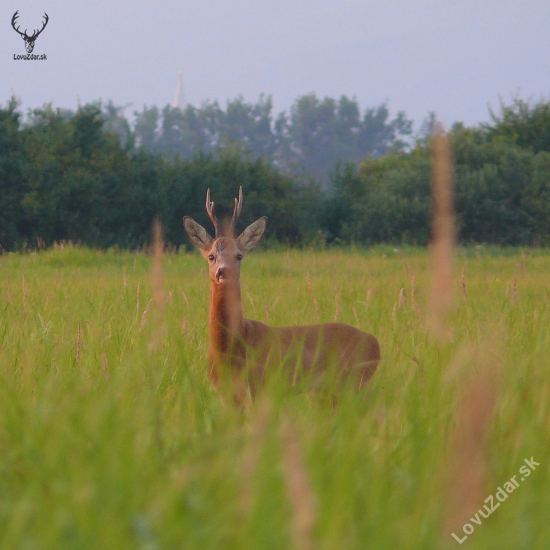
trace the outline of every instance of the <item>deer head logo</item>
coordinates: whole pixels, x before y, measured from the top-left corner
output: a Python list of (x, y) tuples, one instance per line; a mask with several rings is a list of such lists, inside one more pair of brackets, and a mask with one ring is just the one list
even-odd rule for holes
[(39, 30), (34, 30), (33, 34), (30, 36), (27, 35), (27, 30), (20, 32), (19, 27), (16, 28), (15, 24), (18, 17), (18, 11), (16, 11), (12, 19), (12, 26), (15, 31), (19, 33), (25, 42), (25, 47), (28, 54), (32, 53), (35, 45), (35, 41), (40, 34), (44, 29), (48, 22), (49, 18), (45, 12), (44, 16), (45, 20), (41, 29)]

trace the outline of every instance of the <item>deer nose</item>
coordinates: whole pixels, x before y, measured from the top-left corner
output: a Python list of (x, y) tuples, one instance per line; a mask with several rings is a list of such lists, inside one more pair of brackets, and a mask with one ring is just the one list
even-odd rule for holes
[(227, 277), (227, 268), (223, 266), (218, 268), (215, 275), (217, 280), (223, 279)]

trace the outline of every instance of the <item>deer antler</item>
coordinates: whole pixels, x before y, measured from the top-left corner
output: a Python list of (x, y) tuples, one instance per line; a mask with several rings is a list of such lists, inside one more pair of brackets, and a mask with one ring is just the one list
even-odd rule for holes
[[(234, 198), (235, 202), (234, 210), (229, 226), (223, 228), (229, 230), (230, 234), (234, 233), (236, 223), (240, 215), (242, 208), (243, 201), (243, 197), (242, 186), (240, 186), (239, 191), (238, 199)], [(217, 239), (220, 235), (220, 225), (214, 213), (214, 202), (210, 198), (210, 190), (208, 187), (206, 198), (206, 210), (214, 226), (215, 230), (215, 236)]]
[(220, 233), (219, 228), (219, 223), (214, 213), (214, 202), (210, 200), (210, 190), (208, 187), (206, 198), (206, 210), (214, 226), (215, 230), (215, 238), (218, 238)]
[(241, 212), (243, 200), (243, 196), (242, 187), (241, 185), (239, 188), (239, 192), (238, 201), (236, 197), (235, 199), (235, 203), (234, 212), (231, 219), (231, 224), (230, 226), (233, 233), (236, 225), (236, 224)]
[(43, 17), (45, 18), (45, 20), (43, 24), (42, 29), (40, 29), (40, 31), (35, 30), (31, 38), (32, 38), (36, 39), (42, 31), (43, 31), (49, 20), (47, 13), (45, 13)]
[(38, 30), (34, 30), (33, 35), (29, 37), (26, 29), (24, 33), (20, 32), (19, 27), (16, 28), (15, 25), (16, 21), (19, 16), (17, 10), (12, 18), (12, 26), (16, 32), (18, 32), (22, 36), (27, 39), (36, 39), (42, 31), (43, 31), (49, 20), (47, 13), (44, 14), (45, 20), (43, 24), (42, 29)]
[(18, 17), (18, 9), (13, 16), (11, 23), (14, 30), (20, 34), (20, 35), (25, 37), (26, 35), (26, 31), (23, 33), (19, 31), (19, 27), (16, 28), (15, 26), (16, 20)]
[(18, 27), (15, 26), (18, 16), (18, 9), (12, 17), (12, 26), (15, 31), (19, 33), (25, 42), (25, 47), (28, 54), (32, 53), (35, 43), (36, 39), (44, 29), (47, 24), (49, 20), (47, 13), (44, 14), (45, 20), (41, 29), (39, 30), (35, 30), (31, 36), (28, 36), (26, 28), (24, 33), (21, 32)]

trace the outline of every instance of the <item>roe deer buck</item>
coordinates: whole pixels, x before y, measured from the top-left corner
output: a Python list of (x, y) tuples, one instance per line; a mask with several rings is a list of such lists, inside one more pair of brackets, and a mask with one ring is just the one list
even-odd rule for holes
[(183, 219), (184, 227), (193, 245), (199, 248), (209, 264), (210, 291), (209, 330), (210, 339), (209, 356), (209, 377), (215, 388), (225, 380), (233, 383), (234, 398), (237, 403), (246, 399), (248, 386), (252, 399), (264, 377), (270, 370), (281, 368), (289, 373), (292, 380), (299, 378), (301, 373), (312, 376), (316, 382), (332, 367), (336, 377), (352, 378), (360, 389), (373, 375), (380, 359), (379, 343), (374, 336), (342, 323), (330, 323), (306, 326), (270, 327), (260, 322), (244, 318), (241, 296), (240, 279), (240, 266), (244, 255), (260, 241), (266, 227), (267, 217), (261, 217), (245, 229), (239, 237), (235, 238), (235, 225), (241, 211), (243, 198), (241, 186), (231, 220), (227, 226), (221, 227), (214, 213), (214, 204), (210, 199), (210, 190), (206, 191), (206, 209), (215, 229), (215, 239), (211, 237), (204, 228), (187, 215)]

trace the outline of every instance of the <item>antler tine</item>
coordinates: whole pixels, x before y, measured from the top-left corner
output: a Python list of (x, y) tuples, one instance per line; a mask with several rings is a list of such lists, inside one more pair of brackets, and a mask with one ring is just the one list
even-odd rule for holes
[(39, 34), (43, 31), (49, 20), (47, 13), (45, 13), (43, 17), (45, 18), (45, 20), (43, 24), (42, 29), (34, 31), (33, 36), (35, 38), (37, 38)]
[(219, 223), (214, 213), (214, 203), (210, 199), (210, 190), (208, 187), (206, 198), (206, 210), (214, 226), (215, 230), (215, 237), (218, 238), (219, 236)]
[(49, 18), (46, 12), (43, 17), (45, 18), (45, 21), (44, 21), (42, 29), (39, 31), (41, 32), (43, 31), (49, 20)]
[(234, 211), (233, 215), (231, 219), (231, 225), (234, 230), (236, 223), (238, 219), (242, 210), (243, 198), (242, 186), (240, 186), (239, 188), (239, 192), (238, 201), (236, 197), (235, 200), (235, 204)]
[(16, 32), (23, 36), (25, 34), (21, 32), (20, 31), (18, 26), (16, 29), (15, 25), (16, 21), (19, 16), (18, 13), (18, 9), (13, 16), (12, 19), (12, 26)]

